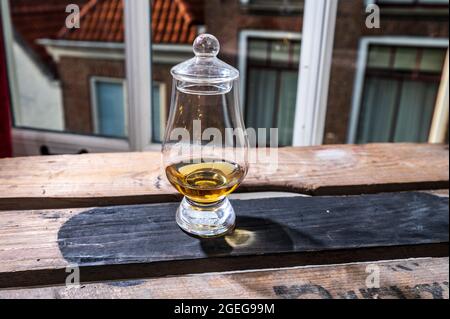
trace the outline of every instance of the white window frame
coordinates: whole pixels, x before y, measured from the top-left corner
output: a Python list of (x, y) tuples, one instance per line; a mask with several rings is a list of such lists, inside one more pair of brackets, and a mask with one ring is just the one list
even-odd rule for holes
[(125, 47), (126, 59), (126, 68), (128, 93), (129, 115), (129, 135), (130, 147), (132, 151), (159, 150), (162, 148), (159, 144), (152, 144), (151, 128), (152, 100), (152, 61), (151, 38), (151, 8), (149, 0), (124, 0)]
[(299, 69), (299, 80), (297, 94), (297, 104), (294, 123), (294, 127), (293, 146), (302, 146), (321, 145), (323, 141), (325, 126), (332, 59), (334, 48), (335, 29), (338, 4), (338, 0), (306, 0), (303, 19), (303, 26), (300, 64)]
[[(20, 155), (36, 154), (39, 146), (44, 144), (48, 146), (52, 152), (66, 151), (71, 146), (73, 153), (81, 149), (85, 149), (90, 152), (103, 151), (134, 151), (161, 150), (161, 145), (152, 143), (150, 114), (152, 106), (151, 90), (152, 86), (151, 13), (150, 0), (124, 0), (124, 7), (126, 82), (128, 96), (128, 121), (129, 133), (128, 141), (58, 132), (46, 132), (29, 129), (13, 128), (13, 136), (14, 144), (27, 144), (28, 153)], [(338, 0), (305, 0), (303, 15), (303, 35), (302, 39), (299, 83), (294, 130), (294, 146), (321, 144), (323, 136), (330, 68), (334, 37), (334, 31)], [(9, 12), (9, 1), (1, 1), (10, 84), (12, 91), (17, 92), (14, 87), (15, 81), (12, 51), (12, 30)], [(14, 92), (11, 100), (15, 101)], [(247, 48), (239, 48), (245, 52)]]
[(386, 45), (402, 47), (403, 46), (409, 46), (421, 48), (448, 48), (449, 44), (449, 40), (445, 38), (414, 37), (396, 36), (377, 36), (375, 37), (361, 37), (359, 45), (357, 67), (355, 79), (350, 119), (347, 137), (347, 144), (354, 144), (356, 141), (356, 137), (360, 115), (360, 111), (364, 88), (364, 81), (366, 73), (367, 63), (370, 45)]
[(90, 79), (91, 103), (91, 108), (94, 134), (100, 135), (98, 116), (98, 99), (96, 87), (96, 83), (106, 83), (121, 84), (123, 90), (123, 94), (124, 124), (125, 132), (128, 132), (129, 121), (128, 120), (128, 113), (129, 113), (127, 92), (126, 81), (125, 79), (117, 78), (96, 76), (92, 76)]

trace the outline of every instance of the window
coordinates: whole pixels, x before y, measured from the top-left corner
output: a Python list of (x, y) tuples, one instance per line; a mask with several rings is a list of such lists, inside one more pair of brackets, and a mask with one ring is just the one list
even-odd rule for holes
[(94, 123), (94, 129), (96, 134), (108, 137), (126, 138), (128, 134), (127, 127), (127, 115), (125, 88), (124, 81), (120, 79), (96, 78), (92, 78), (92, 85), (91, 89), (92, 99), (92, 115)]
[[(378, 28), (366, 21), (365, 17), (369, 17), (370, 13), (365, 13), (365, 5), (374, 1), (354, 1), (351, 6), (348, 1), (339, 1), (336, 16), (333, 56), (331, 63), (331, 74), (327, 104), (323, 144), (383, 142), (444, 142), (442, 131), (446, 128), (448, 122), (445, 118), (446, 103), (445, 98), (445, 87), (449, 85), (443, 73), (445, 57), (449, 42), (448, 16), (414, 15), (415, 9), (411, 4), (418, 3), (414, 1), (396, 1), (405, 13), (401, 15), (386, 14), (391, 8), (380, 3), (381, 20)], [(444, 4), (446, 8), (448, 13), (448, 4)], [(360, 20), (361, 14), (366, 15)]]
[[(83, 149), (90, 152), (103, 151), (128, 151), (133, 140), (130, 136), (128, 121), (130, 109), (127, 107), (124, 81), (127, 77), (125, 46), (125, 32), (128, 28), (123, 25), (124, 7), (124, 0), (107, 0), (99, 2), (93, 7), (90, 0), (48, 0), (44, 1), (22, 0), (1, 1), (1, 11), (7, 48), (7, 58), (12, 100), (14, 150), (16, 155), (29, 155), (39, 154), (40, 146), (46, 146), (53, 153), (76, 153)], [(79, 28), (72, 28), (65, 22), (69, 15), (66, 11), (67, 6), (75, 4), (83, 11)], [(113, 17), (106, 20), (98, 18), (103, 16)]]
[(356, 139), (356, 143), (381, 142), (426, 142), (428, 138), (446, 53), (446, 49), (438, 48), (379, 45), (369, 45), (367, 65), (365, 72), (364, 89), (361, 102)]
[[(247, 127), (256, 128), (266, 128), (267, 132), (272, 128), (278, 128), (279, 146), (292, 145), (293, 133), (297, 94), (299, 61), (300, 57), (300, 35), (291, 33), (274, 33), (271, 38), (267, 38), (269, 32), (246, 31), (243, 35), (247, 48), (245, 64), (241, 66), (245, 81), (245, 119)], [(267, 133), (266, 138), (268, 143), (270, 137)]]
[[(389, 134), (384, 130), (383, 140), (423, 140), (427, 130), (447, 125), (435, 125), (436, 111), (445, 107), (438, 108), (431, 103), (432, 96), (444, 87), (440, 80), (441, 54), (448, 46), (448, 12), (437, 18), (430, 13), (448, 10), (448, 1), (430, 0), (392, 1), (264, 0), (207, 1), (203, 0), (102, 0), (93, 5), (91, 0), (12, 0), (0, 2), (13, 107), (15, 155), (37, 154), (43, 144), (49, 146), (51, 153), (75, 153), (82, 149), (92, 152), (158, 149), (167, 119), (172, 83), (169, 69), (192, 56), (192, 42), (199, 33), (206, 32), (214, 34), (222, 44), (219, 58), (241, 70), (243, 114), (249, 127), (279, 127), (279, 144), (296, 146), (329, 143), (361, 142), (378, 139), (380, 123), (391, 124)], [(364, 24), (365, 4), (379, 3), (382, 16), (380, 29), (370, 29)], [(77, 4), (82, 12), (80, 29), (71, 29), (65, 25), (67, 4)], [(382, 90), (398, 98), (391, 104), (392, 116), (386, 112), (383, 119), (375, 106), (381, 97), (387, 99), (388, 95), (376, 94)], [(409, 92), (413, 92), (424, 101), (420, 109), (406, 112), (404, 105), (408, 104)], [(90, 80), (95, 79), (123, 79), (122, 92), (118, 83), (99, 81), (92, 91)], [(405, 43), (405, 39), (421, 39), (421, 43)], [(413, 13), (422, 10), (427, 13), (418, 18)], [(386, 42), (365, 40), (370, 39), (391, 39)], [(439, 46), (429, 44), (431, 40), (439, 42)], [(386, 13), (405, 12), (402, 16)], [(420, 64), (412, 64), (420, 56)]]

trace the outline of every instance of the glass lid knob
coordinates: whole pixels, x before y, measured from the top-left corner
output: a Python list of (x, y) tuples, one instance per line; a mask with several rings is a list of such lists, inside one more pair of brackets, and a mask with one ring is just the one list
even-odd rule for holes
[(210, 34), (202, 34), (197, 36), (193, 44), (194, 57), (175, 66), (170, 70), (173, 78), (183, 83), (177, 83), (177, 87), (184, 90), (186, 85), (194, 83), (208, 84), (213, 85), (220, 83), (224, 83), (223, 90), (228, 91), (233, 87), (231, 82), (239, 78), (239, 71), (233, 67), (220, 60), (217, 56), (220, 50), (220, 45), (218, 39), (214, 36)]
[(210, 34), (200, 34), (195, 40), (193, 45), (193, 49), (196, 56), (203, 57), (213, 57), (217, 56), (220, 50), (220, 45), (218, 39), (214, 36)]

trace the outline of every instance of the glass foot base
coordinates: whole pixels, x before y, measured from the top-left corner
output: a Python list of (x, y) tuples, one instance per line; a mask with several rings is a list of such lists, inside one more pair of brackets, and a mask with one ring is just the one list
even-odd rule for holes
[(197, 205), (184, 198), (177, 212), (176, 219), (177, 223), (182, 230), (191, 235), (203, 238), (212, 238), (226, 235), (234, 230), (236, 218), (235, 213), (227, 197), (222, 201), (218, 203), (210, 205)]

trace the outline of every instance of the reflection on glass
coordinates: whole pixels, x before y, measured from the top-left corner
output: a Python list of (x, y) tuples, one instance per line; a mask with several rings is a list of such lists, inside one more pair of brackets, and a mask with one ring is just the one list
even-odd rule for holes
[[(90, 0), (47, 0), (43, 1), (25, 0), (10, 0), (10, 9), (14, 40), (13, 46), (14, 62), (11, 66), (14, 70), (17, 91), (12, 93), (17, 97), (13, 106), (14, 127), (27, 128), (120, 138), (125, 139), (128, 135), (127, 122), (126, 88), (124, 84), (125, 70), (122, 44), (124, 40), (123, 7), (123, 0), (111, 0), (99, 1), (94, 6)], [(83, 13), (79, 28), (70, 28), (66, 21), (71, 13), (65, 10), (72, 4), (76, 5)]]

